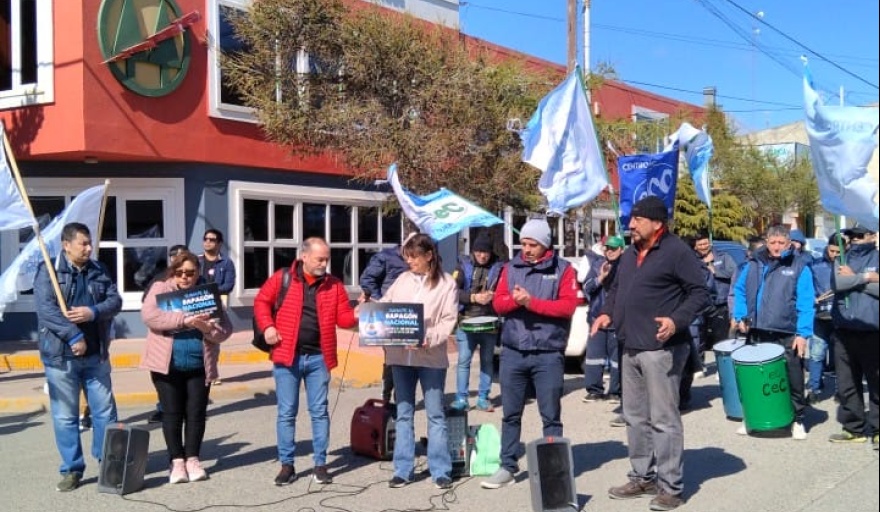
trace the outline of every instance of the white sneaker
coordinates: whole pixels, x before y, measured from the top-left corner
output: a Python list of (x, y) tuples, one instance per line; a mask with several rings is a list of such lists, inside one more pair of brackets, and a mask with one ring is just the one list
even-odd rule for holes
[(803, 423), (799, 422), (792, 423), (791, 429), (792, 439), (797, 440), (806, 440), (808, 436)]
[(748, 435), (748, 432), (746, 427), (744, 423), (739, 426), (739, 427), (736, 431), (737, 436), (738, 435), (744, 435), (742, 436)]
[(515, 482), (514, 475), (510, 472), (503, 468), (500, 468), (489, 478), (481, 482), (481, 487), (487, 489), (497, 489), (511, 484)]
[(694, 379), (701, 379), (705, 377), (706, 375), (704, 371), (698, 371), (693, 374)]

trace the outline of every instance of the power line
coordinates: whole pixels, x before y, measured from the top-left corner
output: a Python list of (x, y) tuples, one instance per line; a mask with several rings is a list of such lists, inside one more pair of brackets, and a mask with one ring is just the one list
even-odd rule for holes
[(762, 19), (742, 7), (732, 0), (724, 0), (739, 10), (745, 13), (754, 19), (773, 30), (795, 44), (822, 60), (835, 67), (846, 74), (880, 91), (880, 87), (859, 76), (827, 58), (818, 52), (808, 47), (799, 41), (788, 35)]
[[(738, 101), (742, 101), (776, 106), (787, 107), (783, 110), (800, 109), (804, 107), (792, 104), (761, 100), (750, 99), (741, 97), (716, 94), (716, 97)], [(703, 95), (703, 91), (696, 91), (673, 87), (631, 80), (619, 79), (619, 81), (629, 84), (644, 86), (692, 94)]]
[[(596, 23), (592, 23), (591, 28), (626, 33), (639, 36), (683, 42), (688, 42), (707, 46), (746, 51), (752, 48), (752, 44), (745, 44), (734, 41), (729, 41), (664, 32), (646, 30), (642, 28), (637, 28)], [(563, 23), (568, 21), (561, 17), (556, 17), (486, 6), (468, 1), (461, 1), (460, 5), (466, 7), (473, 7), (479, 9), (529, 18)], [(880, 60), (872, 58), (838, 54), (827, 54), (832, 57), (852, 61), (857, 66), (859, 62), (864, 66), (878, 63)], [(767, 46), (766, 48), (783, 52), (794, 55), (800, 55), (801, 52), (780, 47)]]

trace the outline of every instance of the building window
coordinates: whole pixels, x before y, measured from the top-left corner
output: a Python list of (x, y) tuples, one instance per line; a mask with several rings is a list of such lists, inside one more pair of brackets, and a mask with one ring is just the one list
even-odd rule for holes
[[(127, 310), (139, 310), (145, 288), (152, 278), (164, 270), (167, 262), (167, 248), (185, 242), (183, 179), (163, 179), (163, 186), (156, 186), (154, 180), (118, 179), (111, 182), (105, 210), (98, 249), (98, 260), (107, 266), (123, 298), (123, 308)], [(30, 200), (41, 226), (45, 226), (67, 206), (76, 194), (95, 184), (96, 180), (84, 178), (31, 178), (26, 180)], [(33, 235), (30, 227), (17, 232), (3, 232), (2, 237), (2, 268), (8, 266)], [(34, 312), (32, 297), (22, 293), (21, 299), (9, 307), (7, 311)], [(9, 237), (18, 243), (7, 243)]]
[(10, 0), (0, 2), (0, 109), (50, 103), (54, 101), (53, 78), (54, 74), (52, 0)]
[(386, 195), (372, 192), (241, 182), (231, 182), (229, 187), (230, 233), (228, 244), (230, 255), (237, 267), (237, 282), (231, 300), (233, 305), (250, 305), (258, 289), (273, 272), (282, 267), (290, 266), (297, 257), (302, 241), (310, 237), (320, 237), (327, 241), (330, 247), (329, 272), (342, 280), (352, 293), (357, 291), (359, 277), (374, 253), (386, 247), (393, 247), (401, 242), (402, 225), (399, 214), (389, 215), (380, 211)]
[(253, 109), (246, 106), (243, 97), (225, 77), (221, 65), (222, 56), (235, 54), (248, 51), (246, 44), (236, 38), (231, 21), (233, 17), (245, 14), (250, 3), (248, 0), (209, 0), (207, 7), (208, 14), (207, 18), (208, 30), (211, 35), (208, 55), (209, 69), (209, 116), (233, 120), (251, 122), (258, 122)]

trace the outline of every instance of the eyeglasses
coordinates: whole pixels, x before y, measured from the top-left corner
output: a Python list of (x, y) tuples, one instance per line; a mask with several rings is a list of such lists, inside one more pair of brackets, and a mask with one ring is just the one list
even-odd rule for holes
[(196, 270), (177, 270), (173, 273), (175, 277), (185, 277), (183, 276), (190, 278), (194, 277), (196, 274)]
[(210, 242), (217, 242), (218, 240), (218, 238), (214, 237), (205, 237), (204, 236), (203, 241)]

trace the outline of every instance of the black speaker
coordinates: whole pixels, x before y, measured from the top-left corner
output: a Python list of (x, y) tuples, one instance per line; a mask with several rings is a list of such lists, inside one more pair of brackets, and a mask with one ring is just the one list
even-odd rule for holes
[(564, 512), (578, 509), (573, 470), (571, 446), (569, 439), (548, 437), (533, 441), (528, 444), (526, 450), (532, 503), (532, 507), (535, 512)]
[(452, 464), (451, 477), (456, 478), (468, 476), (469, 472), (470, 455), (472, 450), (472, 444), (468, 444), (469, 437), (468, 414), (466, 410), (458, 410), (449, 408), (445, 412), (447, 428), (447, 442)]
[(143, 486), (149, 447), (149, 431), (136, 427), (128, 427), (120, 424), (106, 429), (103, 446), (103, 456), (99, 473), (98, 486), (99, 492), (123, 495), (140, 490)]

